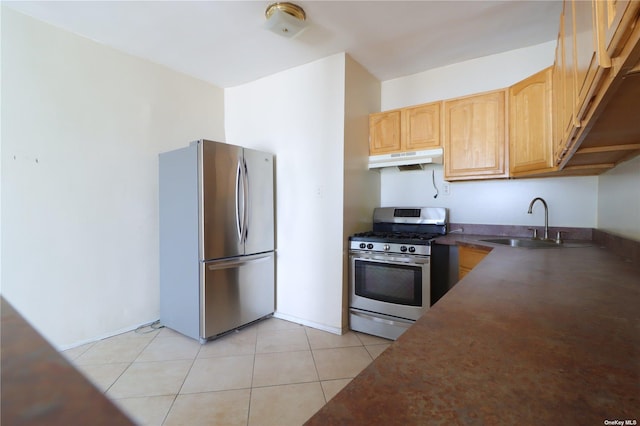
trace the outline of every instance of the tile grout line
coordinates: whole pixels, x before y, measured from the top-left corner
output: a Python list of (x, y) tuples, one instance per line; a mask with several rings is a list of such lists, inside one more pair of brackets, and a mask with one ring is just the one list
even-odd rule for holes
[[(133, 365), (142, 353), (155, 339), (159, 333), (158, 331), (149, 341), (147, 344), (142, 347), (140, 351), (133, 360), (129, 362), (127, 366), (105, 390), (104, 393), (105, 396), (115, 401), (115, 398), (110, 397), (106, 394), (115, 384)], [(114, 363), (99, 364), (104, 365), (114, 364)], [(140, 334), (134, 330), (133, 332), (136, 334)]]
[(327, 396), (321, 381), (313, 349), (310, 341), (307, 327), (304, 327), (305, 331), (305, 335), (307, 339), (313, 362), (315, 371), (316, 371), (316, 375), (318, 378), (318, 383), (320, 386), (323, 396), (325, 405), (327, 402)]
[[(93, 341), (81, 346), (88, 346), (88, 347), (78, 354), (72, 359), (70, 360), (73, 362), (83, 355), (96, 344), (97, 341)], [(63, 354), (69, 350), (75, 349), (73, 348), (61, 352)], [(66, 358), (69, 359), (71, 358)]]
[(187, 371), (177, 392), (174, 396), (173, 400), (170, 405), (163, 419), (162, 420), (161, 425), (165, 424), (170, 413), (173, 408), (178, 397), (195, 363), (202, 348), (203, 344), (198, 341), (199, 345), (198, 350), (195, 355), (191, 363), (191, 365)]
[[(132, 416), (122, 408), (117, 401), (120, 399), (127, 399), (125, 398), (115, 398), (107, 394), (107, 393), (115, 384), (131, 367), (142, 353), (155, 339), (159, 333), (158, 332), (144, 345), (132, 361), (126, 362), (122, 362), (128, 364), (122, 371), (102, 393), (105, 397), (118, 406), (119, 409), (127, 415), (128, 418)], [(108, 366), (106, 365), (120, 364), (120, 362), (105, 362), (107, 363), (91, 364), (86, 365)], [(91, 346), (84, 351), (79, 356), (74, 359), (74, 365), (76, 360), (94, 346), (99, 341), (91, 343)], [(135, 330), (132, 331), (136, 334), (141, 334), (135, 332)], [(106, 340), (111, 338), (101, 339), (102, 340)], [(96, 383), (93, 385), (97, 387)], [(80, 368), (78, 365), (76, 368)]]
[[(315, 329), (301, 325), (297, 327), (275, 328), (265, 327), (260, 327), (261, 324), (257, 324), (258, 326), (253, 339), (251, 352), (246, 354), (253, 356), (253, 362), (251, 366), (251, 382), (249, 387), (248, 402), (246, 409), (246, 426), (250, 425), (251, 414), (261, 407), (257, 405), (252, 408), (253, 391), (265, 388), (275, 388), (281, 386), (317, 383), (321, 388), (324, 402), (323, 407), (327, 402), (327, 392), (323, 386), (319, 373), (316, 357), (316, 351), (336, 349), (351, 347), (363, 347), (371, 362), (375, 359), (367, 347), (358, 333), (353, 333), (357, 336), (354, 343), (351, 339), (345, 339), (349, 344), (346, 346), (335, 346), (323, 347), (324, 340), (316, 341)], [(264, 344), (269, 343), (269, 334), (272, 332), (296, 329), (301, 326), (304, 330), (304, 334), (308, 348), (303, 350), (292, 350), (259, 353), (265, 355), (276, 356), (281, 353), (310, 352), (316, 377), (305, 381), (297, 381), (293, 383), (274, 384), (262, 386), (255, 386), (255, 377), (258, 357), (257, 344), (262, 338), (267, 339)], [(181, 393), (189, 376), (194, 370), (195, 363), (199, 358), (199, 353), (206, 355), (210, 353), (203, 347), (208, 343), (198, 345), (197, 350), (192, 358), (181, 358), (182, 360), (191, 362), (178, 388), (177, 393), (170, 393), (163, 395), (153, 395), (156, 396), (173, 397), (162, 405), (168, 406), (159, 424), (166, 424), (170, 416), (173, 409), (177, 407), (175, 404), (179, 395), (188, 395)], [(105, 389), (104, 394), (111, 389), (134, 364), (139, 365), (151, 362), (163, 362), (163, 360), (139, 361), (141, 356), (153, 343), (170, 336), (158, 331), (145, 343), (141, 347), (131, 362), (126, 362), (126, 367), (110, 385)], [(217, 391), (211, 391), (193, 392), (189, 394), (206, 394), (212, 392), (224, 392), (233, 390), (248, 389), (246, 388), (240, 388), (236, 389), (221, 389)], [(332, 379), (327, 379), (327, 381), (336, 380), (352, 380), (353, 377), (343, 377)], [(229, 356), (222, 354), (217, 356), (207, 356), (203, 359), (215, 358)], [(316, 349), (312, 347), (311, 340), (322, 346)], [(76, 359), (93, 347), (95, 343), (74, 358)], [(382, 344), (382, 342), (374, 342), (373, 345), (378, 344)], [(343, 341), (339, 341), (335, 344), (343, 344)], [(108, 365), (113, 363), (104, 363), (100, 365)], [(140, 396), (140, 398), (151, 397), (149, 396)], [(297, 343), (296, 347), (303, 347)], [(116, 402), (115, 398), (108, 397)], [(329, 342), (334, 342), (330, 338)], [(251, 344), (251, 340), (246, 342)], [(246, 349), (251, 349), (250, 345)], [(121, 399), (130, 399), (135, 397)], [(318, 334), (318, 338), (322, 337)]]
[(253, 384), (255, 371), (255, 367), (257, 350), (257, 343), (260, 332), (260, 324), (257, 324), (256, 333), (253, 350), (253, 365), (251, 377), (251, 385), (249, 389), (249, 399), (247, 408), (246, 425), (249, 426), (251, 411), (251, 402), (253, 394)]

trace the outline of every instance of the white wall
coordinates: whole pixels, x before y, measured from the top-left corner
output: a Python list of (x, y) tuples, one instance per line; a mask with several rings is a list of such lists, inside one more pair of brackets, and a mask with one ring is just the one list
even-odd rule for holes
[(343, 246), (343, 307), (342, 326), (344, 330), (348, 328), (348, 237), (357, 232), (362, 232), (371, 229), (373, 209), (380, 205), (380, 173), (368, 170), (369, 145), (368, 141), (369, 129), (369, 114), (378, 110), (380, 103), (380, 82), (358, 63), (347, 55), (346, 59), (345, 102), (344, 169), (344, 225), (342, 238)]
[(148, 62), (135, 58), (3, 8), (2, 21), (2, 293), (44, 336), (61, 349), (129, 329), (159, 317), (158, 257), (157, 156), (159, 152), (183, 146), (198, 138), (222, 139), (224, 135), (224, 94), (221, 89)]
[(344, 197), (345, 244), (348, 236), (354, 233), (370, 230), (372, 225), (372, 213), (374, 208), (379, 206), (380, 198), (380, 174), (376, 171), (368, 169), (369, 143), (369, 114), (376, 112), (380, 105), (381, 85), (379, 81), (357, 62), (347, 55), (346, 60), (345, 102), (344, 169), (345, 182)]
[[(542, 225), (544, 216), (537, 206), (532, 215), (526, 214), (529, 202), (536, 196), (544, 197), (549, 205), (549, 222), (551, 226), (584, 227), (596, 227), (598, 177), (589, 177), (501, 180), (488, 180), (450, 183), (451, 195), (443, 195), (443, 168), (439, 165), (431, 165), (426, 171), (409, 172), (383, 171), (381, 175), (381, 202), (383, 206), (405, 205), (414, 206), (438, 206), (450, 208), (450, 221), (460, 223), (519, 225)], [(382, 110), (391, 109), (508, 87), (552, 64), (555, 52), (555, 41), (535, 46), (480, 58), (432, 70), (382, 83)], [(435, 170), (436, 184), (441, 194), (435, 199), (431, 176), (432, 170)]]
[(640, 156), (623, 163), (599, 177), (598, 188), (598, 228), (616, 234), (640, 241)]
[(342, 285), (344, 145), (345, 53), (332, 56), (243, 85), (225, 90), (225, 122), (227, 142), (270, 151), (276, 155), (276, 197), (277, 293), (276, 310), (278, 316), (339, 333), (342, 325)]
[[(539, 226), (544, 225), (544, 209), (537, 203), (531, 215), (527, 214), (529, 204), (532, 199), (539, 196), (545, 199), (548, 205), (550, 226), (595, 228), (597, 205), (597, 198), (594, 190), (597, 186), (597, 177), (576, 177), (490, 181), (485, 180), (449, 183), (450, 195), (443, 193), (443, 166), (429, 166), (426, 170), (401, 172), (391, 169), (382, 171), (383, 190), (382, 195), (382, 206), (428, 206), (449, 208), (451, 223)], [(432, 198), (436, 193), (432, 183), (432, 170), (434, 170), (439, 194), (437, 198)]]
[(430, 70), (400, 78), (382, 82), (382, 94), (381, 111), (457, 97), (507, 87), (553, 64), (556, 42), (552, 41), (538, 45), (479, 58)]

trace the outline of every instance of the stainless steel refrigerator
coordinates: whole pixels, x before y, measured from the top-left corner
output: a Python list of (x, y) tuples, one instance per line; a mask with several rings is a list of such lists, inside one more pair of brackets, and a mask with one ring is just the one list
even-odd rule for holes
[(203, 341), (274, 313), (275, 303), (274, 199), (274, 167), (272, 154), (223, 143), (202, 140), (191, 143), (188, 147), (159, 154), (160, 285), (160, 319), (162, 324), (183, 334)]

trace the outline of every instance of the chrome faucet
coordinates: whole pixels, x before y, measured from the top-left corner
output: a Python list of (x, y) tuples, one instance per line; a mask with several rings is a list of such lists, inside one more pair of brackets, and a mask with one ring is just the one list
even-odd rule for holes
[(531, 202), (528, 209), (528, 214), (532, 214), (532, 210), (533, 206), (536, 201), (541, 201), (544, 207), (545, 211), (545, 216), (544, 235), (544, 239), (547, 240), (549, 239), (548, 228), (548, 208), (547, 204), (544, 199), (540, 197), (535, 197)]

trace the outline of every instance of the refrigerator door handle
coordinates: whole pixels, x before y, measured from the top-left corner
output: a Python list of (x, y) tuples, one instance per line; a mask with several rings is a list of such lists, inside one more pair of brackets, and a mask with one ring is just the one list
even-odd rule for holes
[[(240, 187), (242, 176), (242, 167), (241, 160), (238, 160), (236, 171), (235, 194), (235, 204), (236, 224), (236, 228), (239, 242), (242, 242), (243, 238), (243, 224), (241, 221), (241, 214), (243, 223), (244, 221), (244, 206), (241, 206)], [(244, 203), (244, 198), (241, 202)]]
[(250, 202), (249, 191), (250, 191), (249, 184), (249, 179), (247, 166), (246, 161), (243, 157), (243, 162), (244, 166), (243, 171), (244, 200), (243, 209), (243, 242), (247, 243), (246, 242), (248, 233), (248, 227), (250, 206)]
[(242, 258), (232, 259), (224, 259), (212, 262), (207, 262), (207, 269), (212, 270), (226, 269), (241, 266), (245, 264), (250, 263), (258, 262), (267, 260), (274, 255), (271, 251), (270, 253), (265, 253), (248, 256), (243, 256)]

